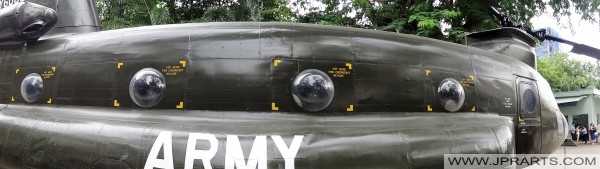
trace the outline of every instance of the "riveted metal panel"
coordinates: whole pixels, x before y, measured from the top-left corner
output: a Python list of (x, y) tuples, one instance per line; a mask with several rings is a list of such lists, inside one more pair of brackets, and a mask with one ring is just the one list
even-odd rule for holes
[(187, 108), (192, 109), (209, 110), (259, 110), (270, 111), (271, 103), (271, 90), (269, 76), (272, 62), (268, 60), (238, 59), (195, 59), (190, 61), (190, 66), (188, 69), (187, 83), (186, 87), (187, 91), (187, 102), (189, 102)]
[(22, 50), (0, 50), (0, 103), (5, 104), (11, 102), (11, 88), (13, 81), (14, 76), (17, 72), (18, 60), (20, 58)]
[(116, 94), (116, 79), (115, 75), (117, 68), (116, 62), (107, 62), (105, 63), (91, 63), (69, 64), (58, 66), (57, 68), (60, 73), (60, 79), (57, 86), (57, 92), (56, 103), (63, 105), (96, 106), (109, 107), (113, 106), (113, 100), (115, 100)]
[(355, 65), (355, 91), (357, 103), (357, 107), (364, 108), (365, 111), (381, 111), (385, 112), (406, 111), (423, 111), (424, 103), (423, 95), (425, 95), (425, 84), (426, 74), (424, 70), (419, 68), (404, 67), (393, 65), (358, 63)]
[[(292, 85), (295, 77), (300, 73), (299, 68), (299, 61), (291, 59), (277, 59), (273, 59), (273, 63), (271, 66), (271, 74), (270, 78), (271, 82), (271, 105), (271, 111), (288, 112), (298, 110), (298, 107), (295, 102), (292, 96)], [(277, 62), (277, 66), (275, 66), (275, 62)]]
[(417, 41), (404, 37), (392, 36), (398, 34), (388, 34), (380, 33), (367, 36), (363, 34), (353, 34), (353, 41), (356, 54), (356, 62), (378, 64), (393, 65), (411, 67), (422, 67), (422, 60), (420, 51), (417, 47)]
[(192, 59), (228, 58), (241, 59), (258, 59), (261, 43), (259, 25), (249, 25), (241, 27), (223, 26), (216, 25), (205, 29), (197, 30), (192, 30), (192, 33), (190, 37), (190, 50)]

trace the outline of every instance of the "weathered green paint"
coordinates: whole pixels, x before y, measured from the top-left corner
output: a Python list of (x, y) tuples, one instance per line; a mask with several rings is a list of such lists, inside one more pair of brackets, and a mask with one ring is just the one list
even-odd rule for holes
[[(0, 168), (174, 168), (211, 166), (215, 168), (235, 168), (231, 165), (258, 163), (259, 168), (304, 168), (308, 169), (353, 168), (391, 168), (410, 169), (443, 168), (443, 154), (547, 154), (551, 153), (564, 141), (567, 124), (560, 112), (547, 81), (531, 67), (517, 59), (499, 53), (433, 39), (381, 31), (308, 24), (262, 23), (212, 23), (165, 25), (86, 33), (88, 29), (66, 28), (77, 32), (43, 37), (37, 42), (0, 48), (0, 111)], [(311, 69), (321, 70), (331, 77), (335, 89), (333, 101), (323, 110), (309, 111), (298, 105), (291, 93), (292, 83), (299, 73)], [(153, 68), (165, 74), (167, 92), (159, 103), (149, 108), (142, 108), (133, 102), (129, 93), (129, 84), (136, 73), (144, 68)], [(448, 111), (437, 92), (441, 81), (453, 77), (464, 89), (465, 103), (455, 112)], [(44, 75), (40, 101), (26, 102), (21, 90), (24, 78), (31, 73)], [(71, 9), (81, 12), (92, 1), (60, 1), (59, 8), (61, 3), (72, 3)], [(515, 28), (504, 28), (486, 33), (527, 34)]]

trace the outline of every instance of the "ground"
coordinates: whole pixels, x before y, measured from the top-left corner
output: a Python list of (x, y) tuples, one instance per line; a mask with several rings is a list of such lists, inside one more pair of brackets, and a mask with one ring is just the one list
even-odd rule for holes
[(533, 166), (525, 168), (527, 169), (593, 169), (599, 169), (598, 165), (600, 165), (600, 144), (581, 144), (577, 147), (573, 146), (567, 146), (565, 151), (565, 147), (561, 147), (552, 154), (551, 157), (557, 157), (562, 156), (565, 152), (566, 150), (566, 154), (587, 154), (581, 157), (587, 157), (591, 158), (595, 157), (595, 160), (596, 166), (586, 165), (588, 166), (576, 165), (571, 165), (567, 166), (563, 165), (545, 166)]

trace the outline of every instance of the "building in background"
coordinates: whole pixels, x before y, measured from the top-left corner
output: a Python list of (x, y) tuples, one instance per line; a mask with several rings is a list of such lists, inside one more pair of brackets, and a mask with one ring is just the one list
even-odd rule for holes
[[(562, 49), (559, 42), (547, 40), (545, 41), (544, 41), (535, 49), (536, 51), (536, 56), (539, 57), (546, 57), (552, 54), (562, 51)], [(557, 37), (561, 37), (559, 31), (556, 29), (549, 27), (545, 27), (541, 29), (546, 29), (546, 33), (547, 35), (551, 35)]]
[(566, 118), (569, 124), (575, 123), (575, 124), (587, 126), (591, 123), (597, 125), (600, 120), (600, 90), (596, 89), (583, 89), (578, 91), (556, 92), (554, 94), (557, 103), (561, 111)]

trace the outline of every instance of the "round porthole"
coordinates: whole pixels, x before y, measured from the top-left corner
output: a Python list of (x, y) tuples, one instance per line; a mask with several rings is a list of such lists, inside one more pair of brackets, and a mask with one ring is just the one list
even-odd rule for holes
[(28, 75), (24, 78), (22, 82), (20, 91), (23, 98), (26, 102), (31, 103), (37, 101), (40, 97), (42, 93), (43, 89), (43, 81), (42, 77), (38, 74), (37, 73), (33, 73)]
[(329, 76), (325, 73), (319, 70), (314, 69), (310, 69), (304, 71), (297, 75), (293, 82), (292, 87), (292, 91), (293, 97), (296, 103), (306, 111), (317, 111), (321, 110), (325, 108), (330, 104), (333, 99), (334, 95), (334, 86), (332, 81)]
[(151, 68), (144, 68), (136, 73), (133, 77), (130, 82), (129, 89), (130, 96), (132, 99), (138, 106), (146, 108), (151, 107), (159, 103), (164, 96), (166, 89), (166, 82), (164, 77), (161, 72), (155, 69)]
[(437, 91), (438, 98), (441, 105), (443, 107), (447, 110), (451, 112), (454, 112), (459, 110), (462, 106), (464, 102), (465, 98), (465, 94), (464, 90), (462, 86), (457, 80), (450, 78), (445, 78), (440, 84)]
[(535, 109), (536, 105), (536, 98), (532, 90), (528, 89), (523, 93), (523, 99), (525, 106), (527, 112), (529, 113), (533, 113)]

